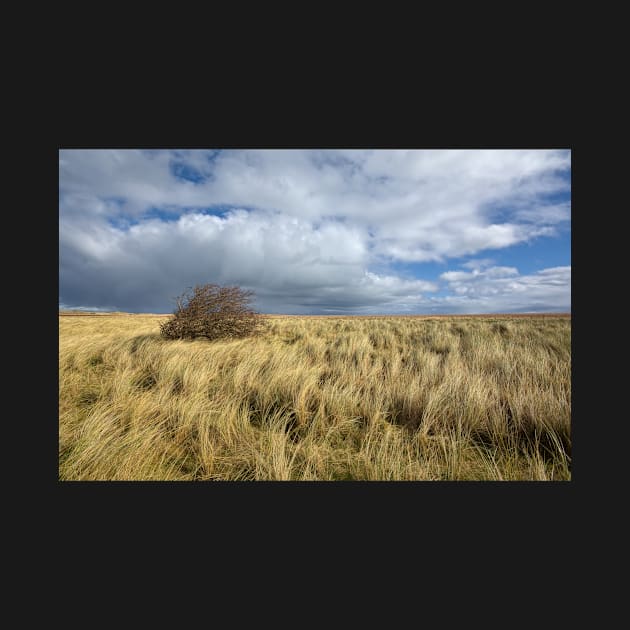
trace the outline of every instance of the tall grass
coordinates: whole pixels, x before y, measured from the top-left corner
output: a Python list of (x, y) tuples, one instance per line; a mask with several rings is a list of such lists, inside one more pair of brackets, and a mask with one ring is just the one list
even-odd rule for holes
[(59, 386), (59, 477), (67, 480), (570, 480), (571, 323), (569, 318), (327, 318), (269, 317), (261, 337), (228, 341), (166, 341), (158, 335), (162, 316), (121, 315), (100, 317), (60, 317)]

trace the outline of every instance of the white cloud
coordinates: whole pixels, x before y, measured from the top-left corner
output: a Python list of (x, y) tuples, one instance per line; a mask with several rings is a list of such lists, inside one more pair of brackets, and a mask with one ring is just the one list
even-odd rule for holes
[[(419, 300), (421, 292), (437, 290), (435, 283), (367, 272), (368, 256), (364, 234), (359, 228), (331, 222), (316, 229), (310, 221), (269, 213), (257, 213), (235, 210), (222, 217), (189, 212), (173, 222), (149, 220), (122, 231), (105, 223), (84, 225), (62, 224), (60, 235), (62, 254), (60, 258), (61, 274), (66, 280), (64, 289), (77, 299), (94, 301), (100, 295), (108, 295), (117, 304), (146, 305), (154, 309), (163, 305), (165, 293), (172, 298), (186, 286), (209, 281), (247, 286), (255, 289), (262, 309), (274, 309), (281, 300), (291, 309), (335, 307), (342, 308), (393, 304), (401, 300)], [(88, 273), (72, 274), (78, 267)]]
[(441, 274), (440, 278), (448, 283), (448, 287), (455, 295), (441, 298), (429, 299), (433, 310), (445, 309), (449, 311), (466, 313), (527, 312), (571, 311), (571, 266), (562, 266), (542, 270), (530, 275), (520, 275), (516, 268), (504, 267), (491, 267), (484, 270), (475, 270), (471, 272), (451, 271)]
[(515, 215), (519, 220), (529, 222), (541, 224), (548, 224), (552, 225), (562, 223), (570, 220), (571, 214), (570, 202), (556, 204), (545, 204), (535, 205), (516, 211)]
[[(119, 309), (165, 308), (166, 300), (196, 281), (238, 282), (255, 288), (265, 308), (378, 308), (415, 309), (425, 298), (417, 297), (435, 289), (435, 284), (400, 277), (392, 270), (374, 275), (375, 266), (384, 269), (398, 262), (441, 261), (503, 248), (555, 233), (556, 227), (570, 220), (570, 205), (546, 203), (540, 195), (568, 191), (569, 151), (418, 151), (378, 150), (304, 151), (300, 150), (224, 151), (60, 150), (60, 288), (64, 301), (76, 303), (116, 303)], [(200, 210), (218, 205), (233, 209), (219, 217)], [(479, 272), (493, 263), (483, 260), (466, 268)], [(452, 288), (458, 294), (468, 294), (469, 284)], [(172, 212), (168, 222), (153, 209)]]
[(468, 269), (477, 270), (490, 266), (494, 264), (494, 259), (488, 258), (481, 259), (474, 259), (462, 264), (461, 266)]

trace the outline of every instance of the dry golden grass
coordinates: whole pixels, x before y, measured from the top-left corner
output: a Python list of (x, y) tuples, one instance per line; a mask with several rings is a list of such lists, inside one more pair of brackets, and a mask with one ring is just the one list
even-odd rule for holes
[(60, 317), (59, 476), (64, 480), (570, 480), (571, 318), (545, 317), (342, 318), (268, 317), (265, 332), (256, 338), (230, 341), (166, 341), (159, 336), (160, 316), (118, 315), (103, 317)]

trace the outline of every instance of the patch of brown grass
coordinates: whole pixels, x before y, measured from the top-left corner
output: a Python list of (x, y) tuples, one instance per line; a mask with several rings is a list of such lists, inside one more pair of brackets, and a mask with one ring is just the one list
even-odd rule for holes
[(160, 315), (109, 315), (105, 317), (60, 317), (59, 392), (59, 479), (86, 480), (441, 480), (570, 480), (571, 430), (571, 383), (570, 318), (547, 316), (509, 317), (266, 317), (266, 331), (258, 337), (225, 341), (167, 341), (159, 336)]

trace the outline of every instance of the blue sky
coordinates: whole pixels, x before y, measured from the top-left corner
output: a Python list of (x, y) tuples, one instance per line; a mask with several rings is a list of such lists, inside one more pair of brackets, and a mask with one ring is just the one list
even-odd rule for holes
[(236, 284), (254, 290), (259, 311), (271, 313), (452, 313), (567, 312), (571, 309), (571, 225), (570, 150), (61, 150), (59, 154), (60, 307), (161, 313), (172, 311), (174, 297), (196, 283)]

